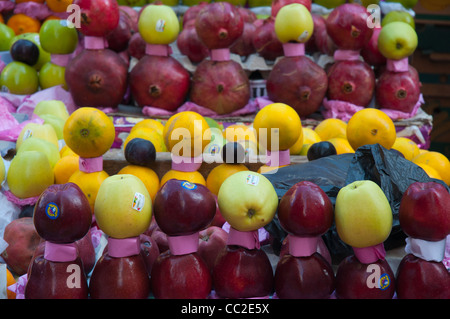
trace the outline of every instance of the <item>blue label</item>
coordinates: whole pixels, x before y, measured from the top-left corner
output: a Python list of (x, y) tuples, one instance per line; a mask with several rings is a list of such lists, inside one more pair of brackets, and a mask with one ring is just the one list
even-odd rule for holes
[(58, 218), (60, 213), (59, 208), (55, 203), (51, 202), (52, 203), (47, 204), (46, 209), (46, 214), (50, 219), (54, 219)]
[(186, 181), (184, 182), (183, 182), (181, 186), (186, 189), (189, 190), (193, 190), (197, 188), (197, 185), (194, 184)]
[(385, 273), (386, 274), (382, 274), (380, 278), (380, 289), (382, 290), (386, 290), (390, 285), (390, 279), (389, 275)]

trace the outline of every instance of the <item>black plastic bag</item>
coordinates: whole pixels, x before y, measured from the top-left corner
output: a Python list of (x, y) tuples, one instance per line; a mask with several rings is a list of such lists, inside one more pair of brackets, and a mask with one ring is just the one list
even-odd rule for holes
[[(391, 206), (393, 217), (393, 225), (391, 233), (384, 244), (387, 250), (405, 245), (406, 236), (400, 228), (398, 216), (398, 212), (402, 195), (412, 182), (423, 182), (436, 181), (447, 187), (444, 182), (428, 177), (424, 170), (404, 157), (396, 150), (388, 150), (377, 144), (359, 147), (354, 154), (346, 154), (330, 156), (322, 158), (302, 164), (296, 164), (281, 168), (275, 174), (264, 174), (272, 183), (280, 199), (288, 189), (298, 182), (305, 180), (313, 182), (322, 188), (334, 205), (338, 193), (341, 188), (357, 180), (371, 180), (379, 185), (385, 194)], [(330, 252), (334, 263), (338, 263), (345, 257), (353, 254), (353, 250), (339, 238), (334, 224), (322, 237)], [(275, 216), (273, 221), (266, 226), (266, 230), (274, 237), (274, 250), (277, 251), (286, 235)]]

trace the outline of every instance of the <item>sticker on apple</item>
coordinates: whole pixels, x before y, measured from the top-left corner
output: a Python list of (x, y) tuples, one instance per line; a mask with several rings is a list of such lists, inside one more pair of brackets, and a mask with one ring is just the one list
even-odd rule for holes
[(246, 180), (247, 184), (254, 186), (258, 185), (259, 181), (259, 176), (254, 175), (250, 174), (248, 174)]
[(142, 211), (143, 208), (145, 203), (145, 198), (143, 194), (136, 192), (134, 196), (133, 202), (132, 204), (132, 208), (139, 212)]
[(165, 20), (161, 19), (159, 19), (156, 23), (156, 31), (160, 32), (164, 32), (165, 27), (166, 23)]
[(24, 132), (23, 137), (23, 141), (24, 141), (29, 138), (33, 136), (33, 131), (29, 129), (28, 129)]
[(51, 219), (55, 219), (58, 218), (59, 214), (59, 208), (55, 203), (51, 202), (48, 204), (47, 205), (45, 211), (47, 216)]
[(197, 185), (194, 184), (186, 181), (184, 182), (183, 182), (181, 186), (186, 189), (189, 190), (193, 190), (197, 188)]

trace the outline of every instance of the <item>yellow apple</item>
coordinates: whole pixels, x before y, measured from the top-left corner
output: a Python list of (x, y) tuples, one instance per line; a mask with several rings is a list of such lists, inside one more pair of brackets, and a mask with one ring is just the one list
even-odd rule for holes
[(94, 211), (96, 221), (100, 229), (106, 234), (111, 237), (119, 239), (135, 237), (146, 231), (150, 224), (152, 215), (152, 205), (151, 198), (144, 183), (136, 176), (129, 174), (111, 175), (103, 181), (99, 189), (95, 200)]
[(0, 189), (1, 189), (3, 181), (5, 180), (6, 171), (4, 162), (3, 158), (0, 158)]
[(179, 21), (177, 15), (171, 7), (166, 5), (158, 5), (150, 4), (142, 10), (138, 23), (138, 30), (145, 42), (152, 44), (156, 44), (167, 45), (173, 42), (177, 39), (179, 32)]
[(58, 100), (45, 100), (40, 102), (36, 105), (34, 110), (33, 113), (39, 116), (46, 114), (50, 114), (59, 117), (64, 120), (68, 120), (67, 119), (69, 115), (66, 105), (62, 101)]
[(30, 122), (23, 127), (20, 133), (16, 142), (16, 150), (19, 150), (21, 145), (27, 138), (34, 137), (38, 137), (46, 140), (56, 145), (59, 149), (59, 144), (57, 135), (52, 125), (48, 124), (42, 124)]
[(37, 151), (27, 151), (15, 155), (10, 164), (7, 175), (7, 183), (10, 190), (14, 195), (21, 199), (38, 196), (48, 187), (54, 183), (54, 173), (46, 155), (44, 153)]
[(59, 148), (52, 143), (48, 141), (41, 138), (35, 137), (30, 137), (24, 141), (19, 149), (16, 154), (20, 154), (27, 151), (38, 151), (44, 153), (47, 157), (52, 168), (54, 167), (57, 162), (60, 158)]
[(304, 5), (297, 3), (292, 3), (284, 6), (279, 10), (275, 20), (274, 26), (277, 37), (282, 43), (295, 42), (303, 43), (307, 42), (312, 35), (314, 30), (314, 23), (310, 12)]
[(44, 114), (40, 116), (44, 121), (44, 124), (50, 124), (54, 129), (57, 136), (58, 140), (62, 140), (64, 139), (63, 132), (64, 126), (66, 122), (66, 120), (62, 119), (63, 118), (50, 114)]
[(339, 192), (336, 198), (335, 209), (335, 219), (336, 227), (339, 237), (347, 244), (353, 247), (362, 248), (378, 245), (386, 240), (390, 233), (392, 228), (392, 211), (389, 202), (381, 188), (374, 182), (370, 180), (356, 181), (342, 188)]

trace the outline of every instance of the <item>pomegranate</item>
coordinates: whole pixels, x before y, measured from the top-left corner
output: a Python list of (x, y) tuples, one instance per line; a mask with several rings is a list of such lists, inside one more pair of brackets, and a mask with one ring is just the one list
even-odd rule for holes
[(137, 103), (140, 107), (149, 106), (156, 107), (170, 111), (176, 110), (185, 100), (189, 90), (190, 74), (177, 60), (170, 56), (161, 56), (145, 55), (135, 66), (130, 73), (130, 87), (131, 93)]
[(210, 49), (219, 49), (228, 48), (242, 35), (244, 27), (244, 21), (241, 15), (235, 6), (227, 2), (215, 2), (207, 5), (197, 14), (195, 26), (197, 33), (202, 42)]
[(78, 55), (70, 61), (66, 68), (65, 77), (69, 90), (76, 105), (80, 106), (103, 107), (110, 107), (115, 108), (121, 103), (127, 89), (128, 68), (125, 60), (112, 50), (105, 49), (103, 50), (84, 50)]
[(275, 102), (279, 102), (287, 104), (294, 108), (301, 117), (305, 117), (317, 111), (320, 107), (327, 90), (327, 76), (324, 70), (309, 58), (305, 56), (299, 56), (295, 57), (284, 57), (275, 64), (268, 77), (266, 84), (267, 91), (269, 99)]
[(80, 7), (81, 25), (79, 31), (87, 36), (93, 36), (102, 37), (108, 35), (106, 34), (115, 29), (119, 23), (120, 16), (118, 4), (116, 0), (76, 0), (72, 3)]
[(396, 72), (385, 70), (378, 79), (375, 91), (376, 99), (380, 107), (399, 111), (407, 113), (411, 113), (416, 104), (419, 99), (420, 93), (420, 80), (417, 71), (413, 66), (409, 66), (409, 70), (405, 72)]
[(268, 17), (270, 18), (265, 19), (261, 25), (257, 27), (253, 35), (252, 43), (255, 49), (258, 54), (265, 59), (270, 60), (274, 60), (279, 57), (284, 55), (283, 47), (277, 36), (275, 32), (274, 25), (275, 19), (272, 17)]
[(368, 43), (363, 47), (360, 53), (364, 60), (364, 61), (370, 65), (377, 67), (378, 66), (385, 65), (386, 63), (386, 58), (379, 52), (378, 47), (378, 37), (381, 30), (381, 28), (375, 28), (372, 36)]
[(375, 86), (375, 74), (371, 67), (365, 62), (357, 60), (358, 61), (338, 61), (332, 65), (328, 71), (328, 90), (327, 95), (329, 100), (336, 100), (349, 102), (355, 105), (364, 107), (368, 105), (373, 97)]
[(256, 29), (256, 27), (253, 23), (245, 22), (244, 25), (244, 29), (243, 33), (239, 39), (230, 47), (230, 52), (234, 53), (241, 56), (245, 57), (256, 52), (252, 39), (253, 39), (253, 35)]
[(129, 6), (119, 6), (119, 10), (126, 14), (129, 18), (131, 23), (130, 27), (133, 34), (137, 32), (138, 32), (138, 19), (139, 15), (138, 12), (131, 7)]
[(117, 27), (106, 35), (106, 39), (108, 43), (108, 48), (116, 52), (120, 52), (126, 50), (129, 42), (132, 36), (132, 22), (130, 16), (126, 12), (121, 10), (120, 13), (120, 18)]
[(368, 43), (371, 38), (374, 30), (367, 25), (367, 20), (370, 16), (365, 7), (359, 4), (353, 3), (346, 3), (337, 7), (331, 12), (326, 21), (327, 31), (330, 36), (339, 49), (346, 50), (360, 50)]
[(241, 7), (237, 7), (239, 14), (243, 17), (244, 23), (246, 22), (251, 23), (255, 22), (257, 19), (257, 15), (252, 11), (247, 8)]
[(198, 5), (190, 6), (185, 12), (183, 16), (183, 26), (185, 26), (188, 21), (193, 20), (195, 21), (195, 19), (199, 12), (210, 3), (206, 2), (200, 2)]
[(271, 14), (273, 17), (277, 17), (276, 16), (281, 7), (285, 6), (286, 5), (294, 3), (298, 3), (303, 4), (310, 12), (311, 10), (312, 1), (310, 0), (274, 0), (272, 1), (271, 10)]
[(336, 46), (333, 41), (329, 36), (326, 29), (326, 22), (325, 18), (320, 15), (312, 13), (312, 16), (314, 24), (314, 31), (310, 39), (306, 42), (305, 47), (306, 52), (311, 53), (319, 52), (325, 54), (329, 55), (333, 55), (334, 51), (336, 50)]
[(178, 36), (177, 41), (177, 45), (181, 53), (189, 58), (191, 62), (195, 63), (199, 63), (204, 59), (209, 56), (209, 50), (200, 40), (197, 34), (195, 27), (195, 20), (189, 20), (183, 29)]
[(130, 40), (128, 44), (128, 49), (127, 49), (129, 56), (133, 57), (139, 60), (144, 56), (145, 56), (146, 47), (146, 43), (142, 37), (139, 32), (135, 33), (134, 33)]
[(212, 110), (219, 114), (227, 114), (242, 108), (247, 104), (250, 98), (250, 91), (249, 80), (246, 73), (238, 63), (234, 61), (218, 61), (204, 60), (198, 66), (192, 77), (192, 84), (190, 98), (192, 102)]

